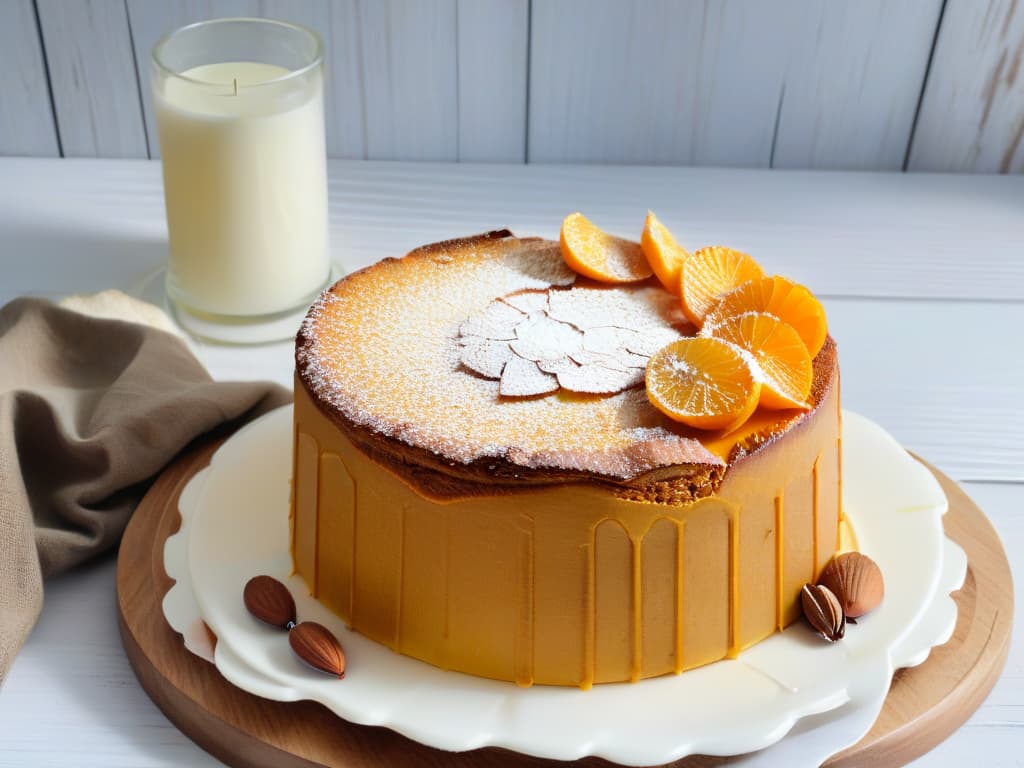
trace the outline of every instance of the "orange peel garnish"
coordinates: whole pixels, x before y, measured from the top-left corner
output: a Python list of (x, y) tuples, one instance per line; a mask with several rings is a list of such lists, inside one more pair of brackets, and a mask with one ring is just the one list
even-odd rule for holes
[(562, 255), (567, 265), (579, 274), (604, 283), (623, 283), (639, 281), (651, 277), (652, 271), (638, 243), (611, 235), (598, 228), (578, 211), (564, 218), (560, 234), (560, 242)]
[(645, 379), (647, 394), (651, 403), (669, 418), (699, 429), (728, 431), (744, 423), (757, 407), (760, 398), (761, 384), (755, 378), (749, 364), (739, 349), (723, 340), (711, 337), (698, 337), (678, 340), (662, 348), (649, 360)]
[(753, 258), (742, 252), (722, 246), (712, 246), (699, 249), (682, 264), (680, 295), (684, 312), (691, 323), (699, 327), (704, 323), (705, 317), (720, 297), (746, 282), (763, 278), (763, 270)]
[(685, 260), (689, 258), (689, 253), (680, 246), (670, 231), (657, 218), (653, 212), (648, 211), (641, 237), (640, 245), (645, 258), (660, 282), (671, 293), (678, 295), (680, 291), (680, 282), (682, 267)]
[(769, 409), (809, 408), (807, 401), (813, 381), (812, 360), (803, 341), (795, 329), (768, 314), (751, 312), (729, 318), (709, 331), (711, 335), (733, 344), (748, 353), (755, 368), (755, 375), (762, 383), (759, 406)]
[(710, 329), (722, 324), (729, 318), (750, 312), (763, 312), (771, 315), (794, 328), (804, 342), (812, 359), (823, 347), (827, 334), (827, 321), (824, 309), (819, 300), (805, 287), (780, 276), (761, 278), (740, 286), (718, 299), (705, 318), (705, 324)]

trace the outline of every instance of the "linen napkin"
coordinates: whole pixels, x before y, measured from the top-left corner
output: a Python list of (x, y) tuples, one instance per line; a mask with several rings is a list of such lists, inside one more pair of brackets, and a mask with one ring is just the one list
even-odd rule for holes
[(15, 657), (42, 609), (44, 579), (115, 547), (135, 507), (159, 471), (191, 440), (226, 422), (241, 423), (291, 400), (291, 394), (276, 384), (256, 382), (215, 382), (179, 337), (153, 326), (172, 327), (159, 309), (116, 292), (105, 292), (92, 301), (74, 300), (70, 305), (103, 317), (91, 316), (38, 299), (17, 299), (0, 309), (0, 684), (5, 678)]

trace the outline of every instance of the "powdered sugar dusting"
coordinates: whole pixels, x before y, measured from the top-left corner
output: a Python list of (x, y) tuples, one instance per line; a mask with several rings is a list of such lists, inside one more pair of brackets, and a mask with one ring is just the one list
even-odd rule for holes
[(516, 293), (500, 298), (501, 301), (514, 307), (524, 314), (528, 315), (540, 311), (546, 311), (548, 307), (548, 295), (546, 291), (533, 290)]
[(508, 344), (513, 352), (526, 360), (535, 362), (559, 360), (582, 348), (583, 333), (569, 325), (554, 320), (543, 311), (537, 311), (527, 317), (516, 329), (516, 339)]
[(566, 389), (577, 392), (585, 392), (597, 394), (612, 393), (641, 384), (644, 380), (644, 369), (635, 368), (624, 370), (618, 370), (599, 364), (573, 366), (559, 373), (557, 377), (560, 385)]
[(507, 341), (476, 337), (463, 337), (459, 340), (465, 345), (461, 353), (461, 360), (464, 365), (486, 377), (496, 379), (501, 377), (506, 365), (513, 356), (513, 352)]
[[(495, 299), (481, 312), (464, 321), (459, 328), (458, 342), (462, 347), (462, 364), (485, 377), (501, 379), (499, 391), (504, 396), (533, 396), (560, 387), (577, 393), (610, 394), (642, 384), (648, 359), (658, 349), (679, 338), (684, 330), (692, 330), (683, 318), (678, 301), (658, 288), (631, 286), (577, 286), (573, 288), (523, 292)], [(554, 374), (556, 380), (539, 374)], [(507, 344), (508, 352), (500, 348)]]
[(516, 327), (524, 318), (524, 314), (513, 306), (503, 302), (493, 302), (485, 312), (469, 317), (460, 327), (460, 334), (464, 336), (474, 336), (497, 340), (510, 340), (516, 338)]
[(530, 361), (513, 354), (505, 368), (504, 374), (500, 380), (499, 391), (501, 395), (508, 397), (523, 397), (549, 393), (557, 390), (559, 386), (557, 377), (543, 371)]
[[(419, 250), (400, 260), (387, 260), (346, 278), (320, 297), (304, 321), (296, 354), (299, 375), (315, 397), (353, 423), (464, 464), (490, 456), (527, 467), (550, 467), (628, 479), (656, 468), (677, 464), (724, 465), (690, 430), (666, 419), (650, 404), (642, 387), (641, 338), (651, 333), (674, 339), (693, 330), (684, 325), (676, 301), (662, 290), (650, 287), (604, 288), (586, 285), (562, 290), (577, 278), (565, 268), (557, 243), (509, 239), (466, 241)], [(525, 362), (533, 371), (515, 376), (515, 391), (507, 391), (495, 374)], [(621, 318), (629, 318), (631, 334), (593, 329), (620, 328)], [(565, 390), (589, 385), (591, 394), (575, 394)], [(536, 333), (516, 331), (525, 319)]]

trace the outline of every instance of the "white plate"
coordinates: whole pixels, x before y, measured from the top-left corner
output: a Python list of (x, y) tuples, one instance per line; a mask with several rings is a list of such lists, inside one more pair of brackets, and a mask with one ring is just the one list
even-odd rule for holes
[[(214, 661), (223, 676), (242, 689), (275, 700), (315, 699), (350, 722), (386, 726), (427, 745), (455, 751), (494, 746), (566, 761), (593, 754), (629, 766), (663, 763), (694, 753), (743, 756), (743, 765), (816, 764), (859, 739), (869, 729), (883, 704), (894, 668), (923, 662), (931, 648), (948, 640), (956, 623), (956, 606), (948, 594), (961, 586), (967, 568), (964, 552), (943, 535), (941, 520), (947, 503), (935, 478), (878, 426), (855, 414), (844, 412), (844, 507), (856, 530), (862, 550), (877, 560), (886, 578), (886, 599), (835, 645), (824, 644), (800, 622), (732, 659), (686, 673), (629, 684), (599, 685), (589, 691), (539, 686), (527, 689), (439, 669), (395, 653), (346, 629), (344, 623), (312, 598), (300, 577), (290, 577), (287, 516), (291, 459), (291, 408), (286, 406), (252, 423), (227, 441), (181, 495), (182, 531), (167, 541), (165, 556), (168, 573), (179, 582), (164, 599), (164, 613), (194, 651), (204, 652), (196, 620), (204, 620), (218, 637)], [(246, 580), (263, 572), (287, 582), (296, 598), (300, 619), (317, 620), (333, 629), (347, 650), (348, 671), (343, 682), (312, 672), (293, 656), (282, 632), (261, 625), (246, 613), (240, 596)]]

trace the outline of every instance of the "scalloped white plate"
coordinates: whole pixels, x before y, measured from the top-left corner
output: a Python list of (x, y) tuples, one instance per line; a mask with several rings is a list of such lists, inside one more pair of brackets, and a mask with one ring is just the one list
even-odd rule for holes
[[(439, 669), (395, 653), (345, 628), (344, 622), (311, 598), (301, 578), (289, 577), (288, 518), (292, 409), (286, 406), (252, 423), (227, 441), (181, 495), (182, 528), (165, 546), (165, 568), (177, 582), (164, 599), (164, 613), (192, 651), (209, 657), (200, 622), (205, 621), (218, 637), (213, 661), (227, 680), (250, 693), (277, 700), (315, 699), (350, 722), (388, 727), (427, 745), (456, 751), (495, 746), (566, 761), (593, 754), (629, 766), (668, 762), (690, 754), (743, 755), (741, 765), (815, 764), (862, 738), (881, 710), (894, 668), (922, 663), (932, 647), (948, 641), (956, 622), (956, 607), (949, 594), (962, 585), (967, 563), (963, 550), (944, 536), (940, 519), (948, 504), (935, 478), (875, 423), (844, 411), (844, 508), (856, 530), (861, 549), (878, 562), (886, 578), (886, 600), (834, 646), (820, 642), (801, 622), (757, 645), (740, 656), (679, 675), (626, 684), (600, 685), (589, 691), (539, 686), (527, 689)], [(287, 582), (296, 598), (300, 619), (318, 620), (334, 630), (346, 649), (348, 668), (343, 683), (311, 671), (294, 658), (282, 632), (258, 624), (246, 613), (240, 596), (246, 580), (264, 572)]]

